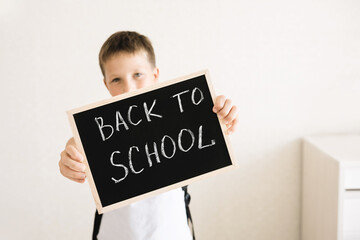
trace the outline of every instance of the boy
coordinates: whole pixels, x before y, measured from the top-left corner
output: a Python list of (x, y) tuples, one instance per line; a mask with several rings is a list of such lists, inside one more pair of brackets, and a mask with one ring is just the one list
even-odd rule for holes
[[(187, 225), (187, 215), (185, 210), (184, 195), (181, 189), (177, 189), (137, 202), (102, 215), (96, 215), (93, 236), (94, 239), (115, 239), (138, 240), (188, 240), (192, 239), (189, 227)], [(159, 74), (159, 70), (156, 66), (154, 50), (148, 38), (135, 32), (124, 31), (115, 33), (106, 40), (101, 49), (99, 55), (99, 62), (102, 73), (104, 77), (104, 83), (110, 94), (114, 96), (147, 86), (154, 84), (158, 82)], [(62, 175), (76, 182), (83, 183), (86, 177), (85, 170), (84, 158), (77, 149), (73, 137), (67, 143), (59, 162), (60, 171)], [(217, 96), (213, 110), (227, 126), (227, 131), (230, 133), (234, 131), (237, 123), (236, 106), (232, 105), (231, 101), (223, 96)]]

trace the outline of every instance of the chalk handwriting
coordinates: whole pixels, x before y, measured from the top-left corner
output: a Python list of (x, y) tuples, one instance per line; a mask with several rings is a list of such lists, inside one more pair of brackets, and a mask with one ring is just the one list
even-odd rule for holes
[[(149, 149), (149, 144), (147, 143), (145, 144), (144, 149), (148, 166), (150, 168), (154, 166), (151, 158), (155, 157), (156, 162), (160, 164), (161, 162), (160, 157), (165, 157), (163, 158), (169, 159), (173, 158), (176, 152), (177, 147), (183, 152), (188, 152), (194, 147), (196, 139), (195, 138), (195, 134), (190, 129), (182, 128), (178, 134), (177, 139), (177, 145), (173, 138), (168, 135), (164, 135), (161, 140), (160, 153), (159, 153), (156, 142), (153, 142), (151, 152)], [(120, 154), (120, 151), (114, 151), (110, 157), (110, 161), (113, 166), (123, 168), (124, 172), (122, 178), (116, 179), (114, 177), (110, 178), (116, 183), (123, 181), (127, 177), (129, 173), (129, 169), (125, 165), (118, 163), (114, 163), (114, 158), (113, 160), (115, 154)], [(209, 144), (203, 146), (203, 125), (200, 125), (198, 129), (198, 141), (197, 148), (200, 150), (209, 147), (216, 145), (215, 139), (212, 139)], [(138, 146), (131, 146), (129, 149), (128, 159), (129, 163), (129, 167), (132, 174), (140, 174), (144, 169), (136, 171), (134, 167), (132, 152), (135, 150), (139, 153), (140, 151)], [(183, 134), (187, 134), (191, 137), (191, 141), (190, 146), (186, 147), (183, 146), (183, 142), (182, 140), (185, 135)], [(167, 154), (164, 149), (170, 150)], [(138, 162), (142, 159), (138, 159), (137, 162)], [(165, 146), (167, 142), (167, 147)], [(171, 154), (168, 153), (171, 152)]]
[(112, 178), (113, 181), (114, 179), (115, 183), (118, 183), (125, 179), (127, 177), (128, 173), (129, 172), (127, 167), (122, 164), (120, 164), (114, 163), (113, 156), (114, 158), (115, 153), (120, 154), (120, 151), (115, 151), (111, 154), (110, 159), (110, 161), (112, 165), (118, 167), (122, 167), (124, 169), (125, 173), (123, 178), (119, 179)]
[[(194, 105), (199, 105), (204, 99), (204, 97), (202, 91), (198, 88), (196, 87), (192, 90), (191, 95), (191, 100)], [(171, 98), (173, 98), (177, 97), (177, 100), (180, 112), (182, 113), (184, 112), (184, 108), (183, 107), (181, 95), (185, 94), (185, 93), (189, 92), (189, 90), (185, 90), (172, 96)], [(196, 102), (195, 96), (196, 92), (198, 92), (200, 96), (200, 97)]]
[[(95, 117), (95, 121), (98, 127), (102, 141), (105, 141), (112, 137), (114, 133), (114, 128), (112, 125), (108, 124), (104, 125), (104, 121), (102, 117)], [(152, 112), (154, 108), (156, 103), (156, 99), (154, 99), (150, 108), (149, 110), (148, 106), (146, 102), (143, 103), (143, 109), (145, 117), (148, 122), (152, 121), (151, 117), (162, 118), (162, 115), (158, 114), (156, 114)], [(122, 128), (119, 126), (123, 126), (126, 131), (129, 130), (129, 125), (125, 120), (120, 111), (116, 111), (115, 114), (115, 129), (118, 133)], [(127, 115), (127, 120), (132, 126), (136, 126), (142, 122), (142, 119), (140, 119), (136, 122), (135, 123), (132, 116), (133, 110), (134, 109), (139, 107), (136, 105), (132, 105), (128, 108)], [(107, 134), (105, 133), (105, 129), (108, 129), (106, 130)]]
[(149, 111), (147, 105), (147, 104), (148, 103), (144, 102), (144, 108), (146, 117), (149, 123), (151, 121), (150, 116), (150, 115), (155, 117), (162, 118), (162, 116), (160, 115), (151, 113), (152, 110), (155, 105), (156, 101), (156, 99), (155, 98), (150, 109)]
[[(103, 118), (101, 117), (95, 117), (95, 122), (96, 122), (98, 127), (103, 141), (107, 140), (108, 139), (113, 135), (114, 131), (113, 127), (110, 125), (104, 125), (103, 122)], [(103, 128), (110, 128), (111, 130), (111, 132), (109, 136), (107, 137), (106, 138), (103, 130)]]

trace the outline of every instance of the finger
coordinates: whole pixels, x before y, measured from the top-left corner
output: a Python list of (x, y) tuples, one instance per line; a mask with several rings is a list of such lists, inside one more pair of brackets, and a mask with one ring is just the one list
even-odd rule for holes
[(225, 103), (221, 110), (217, 112), (218, 116), (222, 119), (226, 117), (229, 113), (232, 106), (232, 101), (230, 99), (226, 99)]
[(76, 149), (74, 145), (67, 145), (65, 149), (66, 153), (74, 160), (81, 162), (83, 161), (83, 157), (81, 153)]
[(60, 162), (69, 168), (75, 171), (84, 172), (85, 172), (86, 168), (86, 165), (83, 163), (78, 162), (72, 159), (64, 152), (61, 154), (61, 158)]
[(215, 103), (213, 108), (213, 112), (216, 113), (222, 109), (224, 105), (226, 99), (225, 96), (221, 95), (219, 96), (217, 96), (215, 100)]
[(228, 114), (224, 117), (223, 122), (226, 124), (231, 124), (233, 120), (237, 117), (237, 108), (236, 106), (232, 106)]
[(227, 132), (227, 134), (231, 134), (235, 132), (238, 124), (238, 118), (235, 118), (232, 123), (230, 127), (228, 127)]
[(80, 180), (84, 180), (86, 178), (86, 174), (82, 172), (75, 171), (71, 169), (65, 165), (61, 163), (59, 163), (60, 169), (60, 171), (63, 176), (68, 178), (72, 180), (75, 179)]
[(79, 179), (71, 178), (67, 178), (69, 179), (76, 182), (80, 183), (84, 183), (86, 179)]

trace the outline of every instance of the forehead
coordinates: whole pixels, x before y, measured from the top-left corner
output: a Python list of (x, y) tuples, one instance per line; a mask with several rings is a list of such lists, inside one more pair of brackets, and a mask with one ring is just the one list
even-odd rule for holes
[(128, 70), (132, 68), (147, 67), (151, 67), (151, 65), (148, 59), (147, 55), (145, 51), (139, 51), (134, 53), (120, 52), (115, 54), (108, 59), (104, 64), (104, 70), (107, 71), (115, 71)]

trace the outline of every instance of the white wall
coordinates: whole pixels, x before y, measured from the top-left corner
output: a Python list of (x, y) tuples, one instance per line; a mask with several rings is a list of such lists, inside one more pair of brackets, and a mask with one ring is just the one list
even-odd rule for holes
[(197, 239), (300, 240), (300, 212), (301, 136), (339, 132), (360, 132), (360, 2), (355, 0), (288, 1), (282, 0), (222, 1), (33, 1), (0, 0), (0, 87), (1, 91), (0, 212), (0, 239), (90, 239), (95, 208), (88, 184), (76, 184), (62, 177), (58, 170), (59, 155), (71, 133), (65, 111), (109, 96), (104, 88), (97, 61), (97, 54), (102, 44), (109, 35), (118, 30), (135, 30), (149, 36), (155, 48), (162, 81), (203, 69), (208, 67), (217, 92), (231, 97), (240, 109), (240, 124), (237, 132), (232, 138), (239, 168), (235, 171), (193, 184), (190, 189), (193, 196), (192, 207)]

